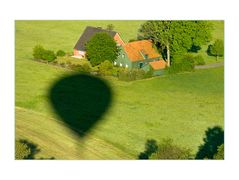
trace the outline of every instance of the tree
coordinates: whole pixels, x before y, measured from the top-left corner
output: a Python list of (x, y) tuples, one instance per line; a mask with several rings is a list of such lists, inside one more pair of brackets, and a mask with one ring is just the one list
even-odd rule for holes
[(108, 24), (106, 29), (112, 31), (114, 29), (114, 25), (112, 24)]
[(24, 143), (19, 141), (18, 139), (15, 143), (15, 158), (19, 160), (20, 159), (25, 159), (31, 154), (31, 150), (28, 146), (28, 145)]
[(158, 146), (158, 148), (156, 152), (152, 153), (152, 156), (151, 154), (150, 159), (190, 159), (192, 158), (191, 151), (190, 149), (177, 146), (178, 145), (173, 144), (173, 140), (171, 139), (163, 139), (161, 143)]
[(106, 60), (112, 62), (117, 58), (119, 50), (117, 47), (116, 43), (112, 37), (107, 33), (103, 32), (98, 32), (100, 33), (97, 33), (90, 39), (86, 45), (86, 53), (87, 57), (90, 61), (93, 66), (99, 65), (102, 62)]
[(44, 50), (43, 46), (39, 45), (36, 45), (33, 49), (33, 57), (36, 59), (42, 59), (42, 57), (44, 53), (45, 49)]
[(219, 56), (223, 56), (224, 54), (224, 44), (223, 40), (221, 40), (217, 39), (214, 43), (213, 45), (209, 46), (209, 53), (214, 56), (216, 56), (216, 59), (217, 61)]
[(162, 53), (166, 50), (167, 61), (167, 65), (170, 66), (170, 57), (175, 54), (178, 53), (182, 54), (190, 50), (194, 46), (199, 46), (205, 44), (210, 41), (211, 37), (211, 33), (212, 25), (207, 21), (148, 21), (140, 26), (138, 38), (141, 39), (150, 39), (154, 42), (157, 47), (162, 49)]

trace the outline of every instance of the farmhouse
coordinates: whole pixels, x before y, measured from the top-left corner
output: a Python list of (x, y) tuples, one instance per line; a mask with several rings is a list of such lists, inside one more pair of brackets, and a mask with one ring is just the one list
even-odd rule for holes
[(130, 42), (120, 47), (121, 49), (120, 53), (118, 57), (114, 62), (114, 65), (117, 65), (121, 67), (130, 68), (128, 69), (137, 68), (141, 68), (145, 70), (145, 71), (149, 71), (151, 68), (155, 71), (159, 72), (155, 74), (160, 74), (165, 67), (166, 67), (166, 63), (162, 58), (160, 54), (154, 49), (152, 41), (148, 40), (142, 40), (138, 41)]
[(146, 71), (153, 70), (155, 75), (161, 75), (166, 66), (166, 62), (162, 59), (161, 55), (156, 51), (151, 40), (142, 40), (126, 43), (124, 43), (118, 32), (103, 29), (99, 27), (95, 27), (87, 26), (83, 33), (77, 42), (74, 48), (74, 57), (81, 58), (85, 58), (86, 52), (85, 46), (92, 36), (99, 32), (106, 32), (115, 40), (117, 44), (120, 49), (120, 52), (117, 58), (114, 62), (115, 67), (116, 66), (123, 67), (131, 69), (136, 68), (140, 69), (141, 68)]
[(86, 44), (91, 38), (93, 36), (97, 33), (101, 32), (105, 32), (109, 34), (117, 43), (119, 45), (123, 45), (125, 44), (123, 40), (122, 40), (118, 32), (103, 29), (100, 27), (95, 27), (87, 26), (83, 33), (79, 39), (74, 47), (74, 56), (80, 58), (85, 58), (86, 52), (85, 46)]

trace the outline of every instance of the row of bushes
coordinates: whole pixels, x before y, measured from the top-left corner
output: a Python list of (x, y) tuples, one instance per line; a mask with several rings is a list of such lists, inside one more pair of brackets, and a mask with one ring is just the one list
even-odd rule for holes
[(124, 81), (130, 81), (142, 79), (149, 78), (153, 76), (153, 71), (151, 70), (147, 72), (146, 72), (142, 69), (134, 69), (130, 70), (126, 69), (120, 69), (118, 73), (118, 79)]
[(51, 50), (44, 49), (43, 46), (40, 45), (36, 45), (33, 49), (33, 55), (34, 59), (39, 60), (45, 60), (49, 62), (55, 61), (54, 60), (58, 57), (56, 56), (61, 56), (59, 57), (65, 56), (66, 53), (62, 50), (58, 50), (55, 54), (55, 52)]

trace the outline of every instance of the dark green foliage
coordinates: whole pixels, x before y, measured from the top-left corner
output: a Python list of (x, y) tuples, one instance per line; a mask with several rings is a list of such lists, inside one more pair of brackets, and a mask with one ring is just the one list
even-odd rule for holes
[(33, 49), (33, 57), (36, 59), (42, 59), (42, 57), (44, 53), (45, 49), (40, 45), (36, 45)]
[(224, 159), (224, 144), (223, 144), (219, 146), (217, 150), (217, 152), (214, 156), (213, 159), (222, 160)]
[(185, 53), (191, 49), (193, 47), (201, 48), (199, 47), (204, 44), (205, 44), (210, 41), (211, 37), (212, 25), (209, 21), (160, 21), (156, 20), (158, 21), (147, 21), (146, 23), (142, 24), (139, 30), (139, 35), (138, 35), (140, 39), (150, 39), (154, 41), (158, 48), (163, 49), (167, 48), (168, 45), (172, 56), (176, 53)]
[(189, 52), (193, 52), (196, 53), (202, 48), (199, 46), (197, 46), (193, 44), (191, 48), (190, 47)]
[(99, 73), (102, 75), (112, 75), (113, 71), (113, 66), (112, 62), (108, 61), (106, 61), (102, 62), (99, 66)]
[(199, 148), (199, 149), (196, 155), (196, 159), (213, 159), (214, 156), (217, 152), (220, 145), (224, 144), (224, 132), (222, 128), (218, 126), (216, 126), (212, 128), (209, 128), (206, 130), (204, 140), (203, 138), (204, 144), (200, 145)]
[(25, 159), (31, 154), (31, 150), (26, 143), (21, 142), (18, 140), (16, 140), (15, 143), (15, 159), (19, 160), (21, 159)]
[(213, 45), (209, 45), (208, 48), (208, 54), (211, 55), (216, 56), (217, 60), (219, 56), (223, 56), (224, 54), (224, 44), (223, 40), (221, 40), (217, 39), (214, 43)]
[(152, 139), (150, 139), (146, 141), (145, 146), (145, 151), (140, 153), (138, 157), (138, 159), (149, 159), (150, 156), (158, 150), (158, 146), (156, 140)]
[(203, 55), (198, 55), (194, 57), (195, 66), (196, 65), (205, 65), (205, 62), (202, 56)]
[(191, 151), (190, 149), (180, 147), (174, 144), (172, 139), (164, 139), (158, 146), (158, 150), (152, 154), (149, 158), (150, 159), (190, 159), (192, 158)]
[(49, 62), (50, 62), (56, 59), (56, 55), (55, 55), (54, 51), (44, 49), (41, 45), (36, 45), (33, 49), (33, 55), (34, 59), (39, 60), (45, 60)]
[(108, 60), (111, 62), (112, 62), (117, 58), (119, 50), (118, 49), (116, 43), (112, 37), (107, 33), (103, 32), (99, 32), (101, 33), (96, 33), (88, 42), (86, 45), (87, 58), (88, 58), (93, 66), (99, 65), (102, 62), (106, 60)]
[(56, 56), (61, 56), (62, 57), (66, 55), (66, 53), (62, 50), (58, 50), (56, 54)]
[(173, 62), (170, 68), (167, 68), (168, 73), (171, 74), (182, 72), (190, 71), (188, 72), (190, 72), (194, 70), (195, 58), (194, 56), (190, 54), (186, 54), (182, 55), (181, 54), (179, 55), (175, 55), (173, 59)]
[(130, 70), (126, 69), (121, 69), (120, 71), (119, 69), (118, 76), (119, 80), (126, 81), (131, 81), (135, 80), (144, 79), (145, 77), (145, 71), (142, 69), (134, 69)]
[(108, 24), (106, 29), (112, 31), (114, 29), (114, 25), (112, 24)]

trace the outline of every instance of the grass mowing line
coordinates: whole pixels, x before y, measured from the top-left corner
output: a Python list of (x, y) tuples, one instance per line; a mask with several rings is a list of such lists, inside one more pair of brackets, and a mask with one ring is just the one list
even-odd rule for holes
[[(23, 108), (16, 107), (16, 138), (20, 138), (27, 139), (36, 143), (43, 152), (36, 155), (37, 158), (43, 157), (45, 158), (54, 156), (57, 159), (113, 159), (130, 159), (134, 158), (113, 145), (95, 136), (91, 135), (87, 135), (87, 138), (83, 139), (83, 140), (74, 135), (68, 128), (64, 127), (63, 123), (58, 120), (51, 118), (47, 118), (46, 116), (39, 113), (31, 110), (29, 111)], [(54, 130), (57, 125), (59, 131), (54, 131), (54, 137), (52, 137), (52, 127)], [(34, 120), (28, 118), (29, 114), (31, 118), (33, 113)], [(45, 120), (48, 125), (43, 125)], [(83, 153), (79, 151), (83, 151), (84, 156), (81, 154)], [(27, 136), (23, 135), (27, 133)], [(64, 152), (69, 152), (65, 154)]]

